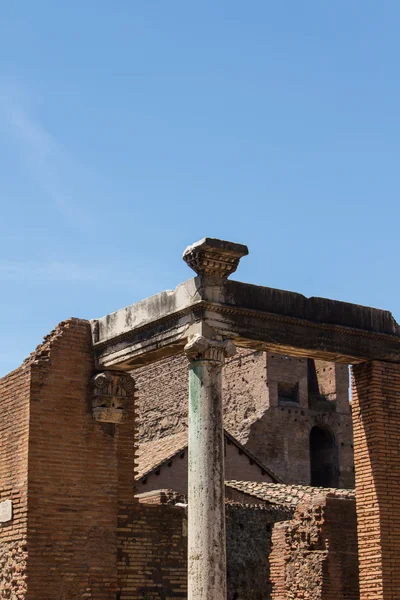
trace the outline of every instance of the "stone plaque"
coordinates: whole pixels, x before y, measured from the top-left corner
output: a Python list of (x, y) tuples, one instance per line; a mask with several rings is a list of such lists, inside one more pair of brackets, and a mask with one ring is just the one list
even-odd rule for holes
[(5, 500), (7, 501), (0, 502), (0, 523), (4, 523), (12, 520), (12, 501), (10, 500)]

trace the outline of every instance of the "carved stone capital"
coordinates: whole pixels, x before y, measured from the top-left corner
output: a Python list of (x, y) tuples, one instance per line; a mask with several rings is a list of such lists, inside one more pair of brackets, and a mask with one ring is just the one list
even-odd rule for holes
[(213, 238), (205, 238), (186, 248), (183, 255), (183, 260), (199, 275), (217, 276), (223, 280), (227, 279), (237, 268), (241, 258), (249, 253), (247, 246)]
[(134, 379), (128, 373), (120, 373), (112, 371), (104, 371), (92, 377), (92, 409), (94, 419), (99, 422), (116, 423), (121, 423), (127, 418), (129, 401), (133, 399), (134, 395), (135, 385)]
[(236, 347), (231, 340), (225, 340), (221, 341), (209, 339), (199, 334), (194, 334), (189, 340), (184, 349), (187, 356), (190, 360), (197, 361), (204, 360), (223, 364), (226, 357), (233, 356), (236, 352)]

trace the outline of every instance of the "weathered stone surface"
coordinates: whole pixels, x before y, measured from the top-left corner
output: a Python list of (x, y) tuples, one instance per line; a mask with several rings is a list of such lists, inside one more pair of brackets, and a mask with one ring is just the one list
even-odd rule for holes
[[(125, 370), (181, 351), (186, 343), (189, 327), (198, 322), (208, 323), (219, 335), (233, 339), (236, 345), (303, 356), (349, 363), (356, 363), (366, 359), (400, 361), (400, 329), (390, 312), (363, 306), (316, 297), (307, 298), (296, 293), (222, 279), (214, 275), (202, 274), (178, 286), (176, 290), (163, 292), (92, 322), (92, 334), (99, 368), (116, 368)], [(201, 262), (201, 252), (210, 246), (209, 240), (188, 250), (187, 257), (195, 252), (200, 253), (196, 260)], [(215, 243), (226, 244), (217, 239)]]
[(237, 269), (240, 259), (248, 254), (248, 248), (244, 245), (213, 238), (205, 238), (185, 248), (183, 255), (183, 259), (198, 275), (215, 276), (224, 280)]
[(3, 600), (25, 600), (27, 591), (26, 573), (27, 557), (27, 547), (25, 539), (16, 541), (2, 541), (0, 545), (0, 598)]
[(224, 358), (235, 351), (234, 345), (228, 340), (219, 341), (196, 334), (191, 337), (185, 349), (190, 360), (189, 375), (189, 461), (188, 484), (189, 515), (188, 524), (188, 600), (226, 600), (226, 555), (225, 532), (224, 473), (224, 456), (222, 406), (222, 385), (221, 374)]
[(5, 523), (12, 520), (12, 501), (10, 500), (4, 500), (6, 501), (0, 502), (0, 523)]
[(128, 417), (128, 404), (133, 398), (135, 386), (133, 378), (128, 374), (109, 371), (104, 371), (95, 375), (92, 380), (93, 392), (92, 402), (93, 416), (96, 421), (115, 424), (122, 423)]
[(210, 340), (199, 334), (197, 334), (190, 338), (185, 347), (185, 353), (190, 360), (204, 360), (216, 362), (222, 364), (227, 357), (233, 356), (236, 352), (236, 346), (229, 340), (220, 341), (216, 340)]

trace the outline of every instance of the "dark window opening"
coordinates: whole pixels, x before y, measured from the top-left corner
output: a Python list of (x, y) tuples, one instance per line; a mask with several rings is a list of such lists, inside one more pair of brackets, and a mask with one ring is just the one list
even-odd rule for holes
[(294, 384), (285, 382), (278, 382), (278, 404), (290, 403), (294, 403), (299, 404), (299, 396), (298, 383)]
[(327, 428), (315, 426), (311, 429), (310, 436), (310, 455), (311, 477), (311, 485), (318, 487), (338, 487), (338, 470), (337, 451), (335, 439), (333, 435)]

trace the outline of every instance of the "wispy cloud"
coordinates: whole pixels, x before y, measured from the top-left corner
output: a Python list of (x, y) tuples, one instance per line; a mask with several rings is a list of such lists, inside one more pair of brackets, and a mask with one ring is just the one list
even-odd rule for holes
[(15, 146), (25, 167), (44, 193), (44, 197), (52, 208), (78, 228), (88, 229), (91, 225), (92, 218), (83, 207), (78, 204), (76, 200), (77, 191), (83, 183), (86, 175), (82, 166), (77, 164), (57, 139), (36, 119), (32, 115), (27, 106), (26, 96), (18, 87), (0, 85), (0, 123), (11, 144)]

